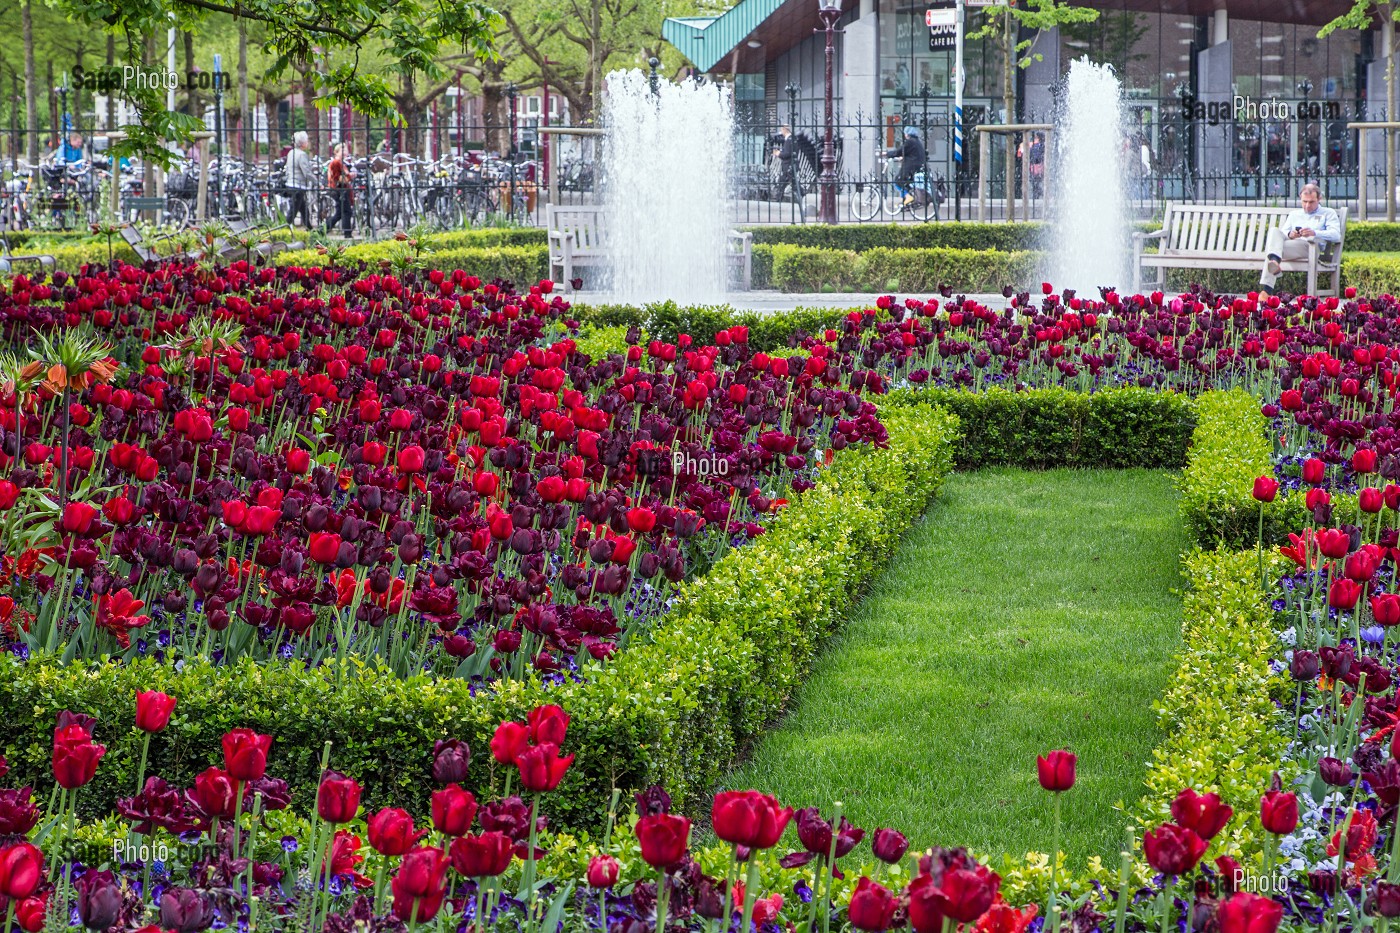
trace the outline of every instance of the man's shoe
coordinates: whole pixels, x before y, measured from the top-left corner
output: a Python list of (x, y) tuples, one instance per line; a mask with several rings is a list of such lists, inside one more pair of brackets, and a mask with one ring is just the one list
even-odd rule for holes
[(1278, 276), (1281, 270), (1281, 265), (1279, 260), (1273, 258), (1269, 258), (1267, 266), (1270, 275)]

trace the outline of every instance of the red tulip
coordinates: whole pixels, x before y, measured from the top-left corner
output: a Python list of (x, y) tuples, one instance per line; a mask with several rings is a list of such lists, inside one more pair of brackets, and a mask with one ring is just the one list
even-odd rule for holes
[(1179, 825), (1191, 830), (1204, 839), (1213, 839), (1227, 823), (1233, 814), (1233, 809), (1227, 805), (1223, 804), (1218, 794), (1214, 793), (1200, 795), (1188, 787), (1180, 792), (1171, 805), (1171, 814)]
[(288, 472), (299, 475), (306, 475), (310, 469), (310, 455), (308, 451), (298, 448), (291, 448), (285, 454), (285, 464)]
[(1299, 822), (1299, 809), (1296, 795), (1291, 792), (1286, 793), (1274, 790), (1270, 790), (1264, 794), (1261, 800), (1261, 823), (1266, 831), (1276, 835), (1287, 835), (1295, 830)]
[(1046, 756), (1037, 756), (1037, 769), (1039, 782), (1044, 789), (1057, 793), (1069, 790), (1075, 784), (1077, 757), (1074, 753), (1062, 750), (1054, 750)]
[(39, 849), (26, 841), (18, 841), (0, 849), (0, 894), (15, 900), (22, 900), (32, 895), (38, 888), (44, 876), (44, 857)]
[(500, 875), (506, 871), (513, 858), (513, 843), (509, 836), (500, 831), (489, 831), (477, 836), (467, 835), (454, 839), (450, 846), (451, 865), (461, 874), (467, 877), (488, 877)]
[(469, 791), (463, 790), (457, 783), (451, 783), (432, 794), (431, 811), (433, 825), (438, 831), (450, 836), (461, 836), (469, 832), (476, 815), (478, 806), (474, 795)]
[(443, 850), (432, 847), (416, 847), (405, 855), (398, 871), (391, 880), (394, 917), (407, 922), (411, 918), (420, 923), (430, 921), (437, 915), (445, 895), (445, 876), (449, 861)]
[(1190, 830), (1169, 822), (1146, 832), (1143, 839), (1145, 858), (1155, 870), (1166, 875), (1181, 875), (1190, 871), (1197, 865), (1209, 846), (1209, 842)]
[(15, 918), (21, 930), (27, 933), (42, 933), (46, 922), (47, 906), (47, 895), (42, 896), (33, 896), (20, 900), (15, 910)]
[(1274, 502), (1279, 486), (1278, 482), (1271, 476), (1259, 476), (1254, 480), (1252, 497), (1262, 503)]
[(1353, 454), (1351, 461), (1351, 467), (1354, 472), (1362, 474), (1368, 474), (1375, 471), (1377, 463), (1377, 454), (1375, 450), (1369, 449), (1357, 449)]
[(1384, 627), (1390, 627), (1400, 623), (1400, 595), (1389, 593), (1375, 595), (1370, 598), (1370, 604), (1375, 623)]
[(877, 859), (890, 864), (897, 864), (907, 852), (909, 845), (907, 838), (899, 831), (887, 828), (876, 829), (872, 838), (872, 850)]
[(1358, 505), (1361, 511), (1371, 514), (1379, 513), (1385, 505), (1382, 490), (1375, 487), (1363, 487), (1358, 494)]
[(353, 779), (333, 770), (326, 770), (323, 775), (318, 789), (317, 810), (320, 817), (328, 823), (335, 824), (347, 823), (353, 820), (359, 807), (362, 790), (359, 784)]
[(60, 523), (62, 531), (66, 534), (82, 536), (88, 534), (99, 513), (97, 509), (88, 503), (74, 501), (66, 504), (63, 509)]
[(258, 734), (247, 728), (239, 728), (226, 733), (222, 739), (222, 746), (225, 759), (225, 767), (229, 774), (236, 780), (245, 782), (259, 780), (265, 776), (268, 753), (273, 740), (272, 736)]
[(645, 534), (651, 532), (656, 524), (656, 515), (651, 509), (640, 507), (628, 509), (626, 517), (629, 528), (633, 533)]
[(402, 856), (412, 849), (417, 840), (426, 835), (427, 830), (416, 831), (410, 814), (400, 808), (383, 808), (369, 819), (367, 824), (369, 844), (378, 852), (387, 856)]
[(424, 469), (425, 459), (425, 451), (419, 445), (410, 445), (399, 451), (397, 458), (397, 464), (400, 471), (406, 473), (415, 473), (420, 472)]
[(1302, 470), (1302, 476), (1304, 481), (1314, 486), (1319, 485), (1324, 481), (1325, 473), (1325, 465), (1322, 460), (1315, 458), (1311, 458), (1304, 462)]
[(136, 702), (136, 724), (139, 729), (151, 733), (163, 731), (167, 726), (176, 703), (176, 698), (157, 691), (137, 693)]
[(793, 814), (792, 808), (781, 806), (776, 798), (751, 790), (722, 792), (715, 795), (712, 807), (712, 828), (717, 837), (732, 844), (761, 849), (770, 848), (777, 844)]
[(60, 786), (70, 790), (80, 788), (91, 781), (106, 750), (105, 746), (92, 743), (90, 732), (82, 725), (74, 724), (55, 728), (52, 765), (55, 778)]
[(888, 928), (893, 917), (897, 903), (890, 891), (867, 877), (862, 876), (850, 900), (848, 914), (852, 927), (872, 933), (880, 933)]
[(551, 743), (562, 746), (566, 736), (570, 717), (563, 709), (556, 705), (545, 705), (532, 710), (527, 718), (527, 731), (529, 743), (542, 744)]
[(200, 810), (209, 817), (228, 820), (235, 816), (238, 800), (238, 782), (224, 770), (211, 766), (196, 776), (194, 788), (187, 793), (190, 801)]
[(1348, 534), (1338, 529), (1321, 529), (1316, 532), (1316, 542), (1323, 555), (1329, 558), (1335, 559), (1344, 558), (1350, 549), (1350, 538)]
[(559, 747), (551, 742), (546, 744), (531, 747), (522, 752), (516, 760), (520, 775), (522, 785), (529, 790), (537, 792), (551, 791), (555, 789), (563, 778), (574, 758), (572, 754), (559, 758)]
[(946, 923), (948, 899), (929, 873), (922, 872), (910, 882), (908, 889), (909, 906), (908, 911), (910, 923), (915, 933), (944, 933)]
[(645, 815), (638, 822), (634, 830), (639, 842), (643, 859), (654, 868), (663, 869), (678, 863), (686, 853), (691, 823), (690, 819), (667, 813)]
[(13, 483), (7, 480), (0, 480), (0, 512), (7, 511), (12, 508), (18, 499), (21, 490)]
[(617, 883), (620, 872), (620, 865), (617, 859), (608, 854), (594, 856), (589, 862), (586, 875), (588, 885), (593, 888), (611, 888)]
[(988, 910), (996, 897), (1000, 882), (1000, 875), (979, 864), (975, 869), (959, 869), (945, 873), (941, 886), (947, 901), (946, 909), (949, 916), (960, 923), (972, 923)]
[(1216, 915), (1220, 933), (1275, 933), (1279, 926), (1283, 915), (1283, 905), (1270, 898), (1242, 891), (1219, 905)]
[(507, 721), (499, 724), (491, 741), (490, 746), (493, 756), (500, 764), (513, 765), (529, 745), (528, 727), (517, 722)]
[(1343, 610), (1350, 610), (1354, 608), (1359, 600), (1362, 589), (1361, 585), (1350, 579), (1344, 578), (1338, 578), (1333, 581), (1328, 594), (1329, 607)]
[(308, 548), (311, 558), (318, 563), (329, 566), (335, 564), (343, 541), (338, 534), (326, 532), (316, 532), (309, 535)]

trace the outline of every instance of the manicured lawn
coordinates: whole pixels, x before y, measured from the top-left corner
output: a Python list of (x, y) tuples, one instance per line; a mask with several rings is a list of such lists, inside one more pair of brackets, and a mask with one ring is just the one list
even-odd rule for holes
[(759, 744), (728, 785), (769, 791), (793, 806), (844, 804), (851, 821), (863, 827), (893, 826), (907, 832), (914, 846), (965, 845), (990, 856), (1050, 848), (1051, 799), (1035, 781), (1035, 756), (1056, 747), (1079, 754), (1079, 782), (1065, 799), (1063, 849), (1076, 866), (1088, 855), (1116, 853), (1127, 821), (1121, 809), (1136, 800), (1151, 750), (1160, 737), (1151, 707), (1165, 685), (1179, 640), (1178, 557), (1184, 544), (1170, 473), (1146, 470), (1030, 472), (1000, 468), (953, 476), (841, 636), (829, 642), (788, 717)]

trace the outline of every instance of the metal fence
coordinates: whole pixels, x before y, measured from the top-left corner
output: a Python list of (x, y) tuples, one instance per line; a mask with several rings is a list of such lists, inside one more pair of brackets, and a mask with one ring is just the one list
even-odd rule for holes
[[(596, 202), (604, 175), (606, 136), (571, 134), (566, 128), (544, 133), (533, 122), (504, 125), (442, 121), (403, 127), (341, 118), (311, 127), (317, 184), (307, 195), (313, 222), (324, 223), (338, 196), (324, 187), (324, 171), (334, 142), (350, 140), (356, 162), (356, 230), (383, 231), (425, 221), (437, 225), (513, 223), (543, 225), (548, 204)], [(1385, 118), (1355, 105), (1294, 101), (1291, 119), (1241, 119), (1193, 112), (1188, 100), (1129, 101), (1127, 133), (1101, 145), (1118, 147), (1132, 209), (1142, 218), (1158, 214), (1166, 202), (1282, 204), (1294, 202), (1302, 185), (1315, 180), (1332, 204), (1355, 206), (1364, 180), (1371, 212), (1383, 212), (1386, 178), (1382, 133), (1358, 131), (1349, 124)], [(1046, 218), (1054, 209), (1053, 179), (1067, 155), (1055, 134), (977, 132), (990, 109), (971, 105), (965, 110), (964, 163), (954, 163), (950, 101), (928, 97), (907, 99), (899, 110), (876, 117), (842, 114), (834, 128), (837, 222), (922, 222), (958, 219)], [(734, 185), (731, 209), (736, 224), (815, 223), (824, 134), (820, 111), (765, 102), (738, 106), (731, 166)], [(295, 205), (282, 179), (282, 158), (297, 129), (289, 126), (255, 132), (223, 128), (211, 145), (210, 216), (283, 215)], [(926, 149), (925, 161), (901, 178), (898, 151), (907, 126), (915, 126)], [(185, 199), (187, 189), (145, 191), (146, 174), (134, 165), (123, 183), (134, 195), (157, 194)], [(11, 131), (0, 148), (12, 173), (30, 171), (14, 154), (24, 152), (24, 134)], [(89, 129), (84, 146), (100, 157), (104, 134)], [(789, 161), (781, 159), (783, 125), (794, 132)], [(1013, 154), (1008, 179), (1006, 151)]]

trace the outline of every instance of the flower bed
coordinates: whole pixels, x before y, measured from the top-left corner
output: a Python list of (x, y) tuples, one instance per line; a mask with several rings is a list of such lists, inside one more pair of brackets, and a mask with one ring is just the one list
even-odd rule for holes
[[(665, 624), (584, 681), (508, 681), (488, 691), (460, 679), (402, 678), (389, 669), (351, 664), (341, 677), (335, 664), (309, 669), (297, 664), (244, 662), (230, 669), (192, 660), (178, 669), (148, 661), (126, 665), (22, 664), (11, 659), (0, 682), (0, 705), (17, 713), (0, 721), (0, 745), (23, 778), (38, 782), (48, 761), (48, 737), (56, 711), (67, 708), (114, 720), (136, 689), (158, 689), (188, 698), (189, 715), (177, 716), (161, 768), (171, 779), (188, 781), (234, 722), (286, 737), (284, 774), (304, 801), (315, 787), (321, 741), (336, 741), (338, 762), (361, 775), (377, 799), (404, 805), (422, 803), (426, 762), (411, 752), (451, 733), (479, 747), (495, 722), (545, 701), (564, 705), (573, 714), (578, 757), (566, 785), (571, 799), (555, 813), (569, 825), (600, 825), (610, 788), (638, 789), (663, 780), (681, 800), (693, 800), (716, 782), (735, 753), (780, 709), (820, 643), (939, 485), (950, 466), (956, 420), (917, 410), (891, 415), (889, 451), (846, 451), (759, 540), (721, 560), (710, 574), (682, 588)], [(110, 761), (88, 798), (94, 807), (107, 807), (130, 781), (140, 754), (139, 735), (106, 736)]]

